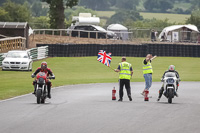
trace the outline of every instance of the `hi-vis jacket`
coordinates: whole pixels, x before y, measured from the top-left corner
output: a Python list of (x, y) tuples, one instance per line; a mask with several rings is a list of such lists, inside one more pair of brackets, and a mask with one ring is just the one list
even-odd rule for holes
[(146, 64), (145, 65), (143, 60), (143, 74), (150, 74), (151, 73), (152, 75), (153, 71), (150, 61), (146, 62), (148, 63)]
[(126, 79), (130, 80), (131, 78), (131, 67), (132, 67), (130, 63), (126, 62), (122, 62), (120, 63), (119, 64), (120, 68), (119, 79)]

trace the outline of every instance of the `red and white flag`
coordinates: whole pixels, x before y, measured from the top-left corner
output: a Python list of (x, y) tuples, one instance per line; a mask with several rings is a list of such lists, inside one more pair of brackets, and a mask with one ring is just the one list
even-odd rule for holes
[(99, 50), (98, 56), (97, 60), (102, 63), (109, 67), (112, 59), (111, 57), (111, 53), (108, 53), (107, 55), (106, 51), (102, 50)]

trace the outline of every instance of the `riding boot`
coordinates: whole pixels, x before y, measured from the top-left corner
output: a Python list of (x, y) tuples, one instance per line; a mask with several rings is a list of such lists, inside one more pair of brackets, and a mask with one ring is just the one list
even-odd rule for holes
[(177, 98), (178, 96), (178, 95), (176, 91), (174, 91), (174, 94)]
[(51, 90), (51, 87), (49, 86), (47, 86), (48, 95), (47, 96), (50, 100), (51, 98), (51, 92), (50, 94)]
[(160, 91), (159, 89), (159, 95), (157, 101), (159, 101), (162, 96), (164, 89), (164, 87), (161, 87)]
[(33, 82), (34, 87), (34, 91), (35, 92), (31, 93), (35, 95), (36, 93), (36, 84), (37, 83)]

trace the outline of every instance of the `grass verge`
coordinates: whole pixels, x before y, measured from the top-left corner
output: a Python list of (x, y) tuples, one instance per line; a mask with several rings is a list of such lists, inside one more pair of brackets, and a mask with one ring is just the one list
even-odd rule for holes
[[(178, 23), (184, 24), (186, 20), (190, 17), (190, 15), (182, 14), (177, 14), (161, 13), (152, 13), (144, 12), (140, 12), (140, 15), (143, 16), (144, 19), (152, 19), (154, 18), (159, 20), (163, 20), (168, 19), (168, 22), (173, 23), (180, 24)], [(97, 12), (97, 16), (101, 18), (103, 20), (102, 24), (106, 24), (107, 19), (111, 17), (111, 16), (115, 14), (115, 11), (95, 11)]]
[[(103, 83), (118, 82), (118, 73), (116, 73), (111, 69), (97, 61), (97, 57), (57, 57), (55, 58), (50, 58), (46, 59), (49, 68), (51, 68), (55, 75), (56, 79), (52, 81), (53, 87), (72, 84), (76, 84), (99, 83)], [(200, 63), (200, 58), (175, 57), (159, 57), (154, 60), (152, 64), (154, 72), (153, 77), (153, 81), (160, 81), (161, 76), (168, 67), (168, 66), (172, 64), (176, 66), (176, 69), (179, 73), (182, 81), (200, 81), (199, 69)], [(10, 98), (12, 97), (29, 93), (33, 91), (32, 80), (31, 76), (32, 72), (16, 71), (0, 71), (0, 100)], [(132, 64), (134, 72), (133, 79), (132, 77), (131, 82), (144, 82), (142, 71), (142, 62), (144, 58), (132, 57), (127, 57), (127, 61)], [(111, 67), (117, 68), (118, 64), (121, 60), (121, 57), (113, 57)], [(33, 70), (40, 66), (41, 61), (37, 61), (33, 63)]]

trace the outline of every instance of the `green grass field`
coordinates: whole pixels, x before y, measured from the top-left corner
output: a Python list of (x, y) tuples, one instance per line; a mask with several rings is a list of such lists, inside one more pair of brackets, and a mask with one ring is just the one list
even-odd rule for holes
[[(190, 15), (180, 14), (175, 14), (159, 13), (152, 13), (140, 12), (140, 15), (143, 16), (144, 19), (152, 19), (154, 18), (159, 20), (163, 20), (168, 19), (168, 22), (175, 23), (180, 24), (178, 23), (184, 24), (186, 20), (190, 17)], [(111, 16), (115, 14), (115, 11), (95, 11), (97, 12), (97, 16), (101, 18), (102, 24), (105, 24), (107, 19), (111, 17)]]
[[(44, 61), (48, 61), (48, 67), (52, 69), (57, 79), (53, 80), (52, 79), (53, 87), (72, 84), (76, 84), (99, 83), (118, 82), (118, 73), (116, 73), (111, 69), (97, 61), (97, 57), (58, 57), (54, 58), (49, 58)], [(169, 65), (174, 64), (176, 67), (176, 69), (180, 74), (182, 81), (200, 81), (199, 69), (200, 63), (200, 58), (194, 58), (172, 57), (159, 57), (152, 63), (154, 72), (153, 77), (153, 81), (159, 81), (162, 75)], [(0, 100), (20, 95), (29, 93), (33, 91), (32, 80), (31, 76), (32, 72), (10, 71), (0, 71)], [(142, 71), (142, 62), (144, 58), (127, 57), (127, 61), (133, 65), (134, 75), (130, 82), (144, 82)], [(121, 57), (113, 57), (111, 65), (112, 68), (117, 68), (118, 64), (121, 60)], [(40, 66), (41, 61), (37, 61), (33, 63), (33, 70)]]
[(168, 22), (175, 23), (173, 22), (177, 23), (181, 23), (184, 24), (186, 21), (190, 16), (191, 15), (179, 14), (174, 14), (160, 13), (147, 13), (141, 12), (140, 15), (143, 16), (144, 19), (151, 19), (155, 18), (159, 20), (163, 20), (168, 19)]

